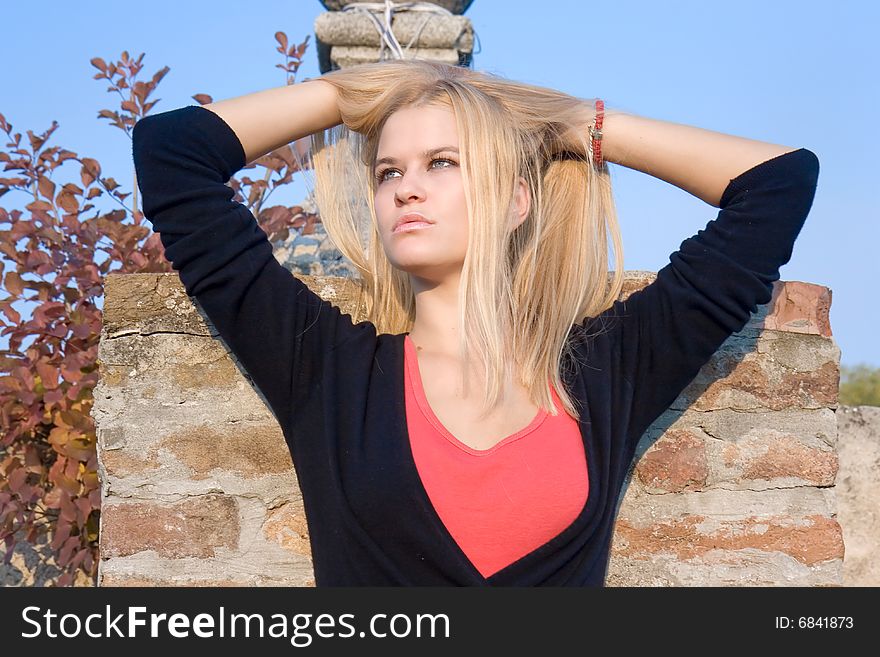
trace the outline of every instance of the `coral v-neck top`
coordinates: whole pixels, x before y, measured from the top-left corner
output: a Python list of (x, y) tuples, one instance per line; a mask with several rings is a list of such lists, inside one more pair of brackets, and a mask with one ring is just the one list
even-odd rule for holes
[(541, 408), (528, 425), (485, 450), (474, 449), (458, 440), (440, 421), (430, 407), (422, 384), (415, 344), (405, 335), (405, 409), (410, 443), (419, 476), (438, 515), (455, 541), (474, 566), (484, 577), (488, 577), (544, 544), (559, 534), (577, 518), (585, 506), (588, 495), (588, 475), (583, 439), (577, 421), (567, 414), (554, 389), (552, 395), (559, 414), (555, 417)]

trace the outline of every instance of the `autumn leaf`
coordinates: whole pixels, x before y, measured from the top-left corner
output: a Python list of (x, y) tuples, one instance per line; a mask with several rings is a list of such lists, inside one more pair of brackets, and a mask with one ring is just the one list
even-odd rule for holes
[(0, 311), (14, 324), (21, 324), (21, 317), (19, 313), (13, 308), (12, 309), (11, 303), (6, 303), (1, 305), (0, 306)]
[(54, 197), (55, 189), (55, 185), (52, 181), (45, 177), (40, 177), (38, 181), (38, 189), (40, 194), (51, 201)]
[(19, 274), (13, 270), (6, 273), (5, 282), (5, 286), (8, 291), (14, 295), (19, 296), (24, 292), (24, 283)]
[(58, 387), (59, 379), (59, 369), (44, 360), (39, 360), (35, 365), (35, 366), (43, 384), (44, 389), (48, 390), (52, 390)]
[(95, 160), (91, 158), (83, 158), (82, 161), (81, 177), (84, 186), (88, 186), (96, 179), (100, 176), (101, 170), (100, 164)]
[(57, 197), (56, 201), (66, 213), (75, 213), (79, 211), (79, 204), (73, 194), (67, 191), (62, 191)]

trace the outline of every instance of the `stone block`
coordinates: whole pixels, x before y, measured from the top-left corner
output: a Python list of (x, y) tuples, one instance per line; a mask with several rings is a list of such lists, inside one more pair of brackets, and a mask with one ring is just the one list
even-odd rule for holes
[(190, 578), (173, 579), (159, 576), (129, 575), (121, 573), (108, 573), (101, 578), (100, 586), (105, 587), (175, 587), (179, 586), (192, 587), (245, 587), (253, 585), (247, 581), (231, 578), (206, 579)]
[(730, 519), (714, 519), (699, 515), (685, 516), (656, 522), (646, 526), (634, 526), (626, 518), (619, 521), (615, 529), (616, 551), (622, 556), (650, 559), (659, 554), (671, 555), (678, 561), (688, 561), (715, 550), (734, 551), (748, 549), (770, 552), (781, 552), (807, 565), (844, 558), (844, 547), (841, 527), (835, 519), (819, 515), (791, 518), (785, 515), (764, 515)]
[(670, 587), (801, 586), (805, 587), (826, 586), (840, 586), (840, 562), (835, 560), (808, 566), (780, 552), (770, 552), (754, 549), (744, 549), (733, 551), (719, 549), (705, 553), (699, 560), (680, 561), (673, 556), (662, 554), (653, 555), (650, 560), (615, 556), (610, 561), (606, 579), (606, 587), (652, 587), (663, 586)]
[[(380, 61), (380, 49), (376, 47), (348, 46), (331, 46), (330, 51), (330, 59), (334, 67), (342, 68)], [(451, 65), (458, 65), (460, 61), (459, 51), (452, 49), (418, 48), (414, 47), (404, 51), (404, 59), (414, 59), (435, 61)], [(386, 58), (390, 58), (386, 53)]]
[[(452, 16), (419, 12), (399, 12), (392, 15), (391, 30), (401, 47), (428, 48), (472, 52), (474, 43), (473, 25), (468, 18), (461, 16)], [(383, 40), (374, 22), (366, 14), (350, 12), (327, 12), (317, 16), (314, 23), (315, 36), (329, 46), (361, 46), (378, 48), (383, 44)], [(384, 25), (384, 19), (381, 15), (376, 18)]]
[(637, 454), (636, 481), (650, 492), (676, 492), (714, 488), (759, 490), (805, 486), (833, 486), (838, 470), (836, 419), (832, 410), (825, 408), (813, 410), (791, 409), (778, 411), (746, 412), (719, 410), (706, 412), (688, 411), (682, 415), (670, 410), (649, 428), (639, 445), (644, 454)]
[[(214, 337), (218, 334), (212, 329), (206, 316), (200, 312), (196, 300), (188, 296), (178, 274), (171, 272), (163, 273), (109, 274), (105, 281), (106, 298), (103, 314), (103, 327), (102, 338), (109, 340), (130, 335), (146, 336), (155, 333), (179, 333), (198, 336)], [(351, 314), (355, 309), (358, 298), (359, 286), (355, 281), (331, 276), (315, 276), (297, 275), (298, 279), (323, 298), (330, 299), (345, 313)]]
[(695, 432), (684, 429), (669, 429), (644, 455), (639, 461), (636, 470), (638, 478), (646, 489), (652, 492), (680, 492), (686, 490), (700, 490), (706, 487), (709, 474), (709, 465), (707, 459), (706, 441)]
[(173, 558), (186, 557), (208, 558), (216, 556), (218, 549), (237, 550), (239, 534), (238, 507), (234, 498), (223, 495), (210, 494), (167, 504), (148, 502), (104, 502), (102, 509), (100, 547), (103, 558), (125, 556), (149, 550), (160, 556)]
[(775, 282), (773, 296), (769, 304), (770, 310), (764, 319), (763, 327), (769, 330), (784, 331), (794, 333), (813, 334), (831, 338), (830, 311), (832, 299), (832, 291), (824, 286), (797, 281)]
[[(649, 572), (648, 585), (702, 583), (707, 573), (720, 563), (724, 563), (729, 574), (736, 572), (740, 583), (787, 585), (838, 585), (844, 552), (842, 529), (834, 516), (834, 493), (811, 487), (785, 490), (745, 491), (713, 490), (666, 495), (651, 495), (631, 486), (624, 498), (615, 527), (609, 573), (614, 572), (613, 585), (632, 585), (634, 580), (643, 582)], [(693, 569), (704, 576), (688, 583), (683, 574)], [(643, 566), (633, 567), (640, 560)]]
[[(428, 3), (436, 5), (454, 14), (462, 14), (469, 8), (474, 0), (427, 0)], [(345, 7), (361, 0), (321, 0), (321, 4), (329, 11), (342, 11)]]
[(303, 504), (301, 499), (271, 510), (263, 526), (263, 535), (266, 539), (279, 545), (284, 549), (299, 555), (311, 557), (308, 528)]
[(742, 410), (763, 409), (779, 410), (789, 408), (816, 409), (824, 407), (836, 407), (838, 398), (840, 349), (831, 339), (820, 336), (771, 331), (765, 331), (757, 342), (736, 334), (727, 340), (673, 404), (674, 408), (682, 410), (689, 408), (702, 411), (730, 408)]

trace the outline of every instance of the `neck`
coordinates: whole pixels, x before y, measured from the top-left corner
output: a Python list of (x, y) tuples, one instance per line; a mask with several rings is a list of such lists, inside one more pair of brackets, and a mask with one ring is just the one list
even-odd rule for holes
[(458, 324), (459, 305), (458, 301), (459, 283), (460, 277), (457, 275), (438, 282), (429, 281), (412, 275), (411, 280), (415, 298), (415, 320), (409, 335), (414, 344), (420, 349), (458, 359), (460, 330)]
[(426, 282), (413, 276), (412, 280), (416, 308), (415, 319), (409, 336), (419, 355), (437, 357), (462, 369), (466, 369), (481, 378), (484, 373), (475, 355), (470, 355), (470, 367), (466, 368), (461, 359), (459, 350), (461, 330), (458, 323), (459, 301), (458, 303), (459, 281), (458, 277), (441, 283)]

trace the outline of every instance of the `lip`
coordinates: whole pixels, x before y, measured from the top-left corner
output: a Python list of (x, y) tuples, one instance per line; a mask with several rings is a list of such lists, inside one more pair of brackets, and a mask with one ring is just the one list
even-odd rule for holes
[[(416, 230), (421, 228), (425, 228), (435, 223), (420, 213), (416, 212), (412, 212), (402, 215), (395, 224), (392, 232), (395, 233), (405, 231)], [(419, 225), (414, 225), (410, 228), (406, 228), (406, 224), (410, 223), (417, 224)]]

